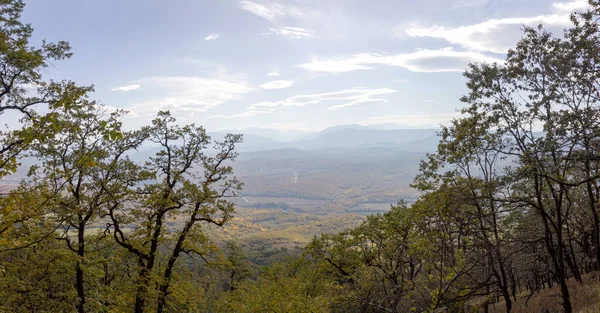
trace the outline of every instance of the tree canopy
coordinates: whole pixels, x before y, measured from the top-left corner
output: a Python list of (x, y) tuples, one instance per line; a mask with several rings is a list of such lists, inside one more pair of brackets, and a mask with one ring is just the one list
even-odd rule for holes
[(314, 237), (303, 249), (286, 260), (262, 266), (252, 263), (241, 245), (231, 240), (220, 240), (212, 231), (228, 227), (236, 212), (232, 199), (239, 196), (243, 185), (233, 172), (242, 135), (228, 134), (221, 140), (213, 140), (201, 125), (180, 125), (170, 112), (161, 110), (147, 126), (132, 130), (123, 130), (124, 110), (112, 110), (90, 99), (91, 86), (79, 86), (70, 81), (47, 81), (41, 76), (52, 62), (72, 57), (68, 42), (42, 43), (38, 48), (30, 45), (33, 28), (19, 20), (25, 4), (19, 0), (0, 0), (0, 115), (17, 116), (18, 122), (0, 134), (0, 178), (15, 172), (25, 156), (36, 161), (23, 181), (0, 197), (0, 311), (23, 312), (344, 312), (489, 312), (499, 307), (510, 313), (534, 295), (555, 286), (560, 290), (560, 309), (568, 313), (579, 309), (572, 289), (600, 270), (600, 1), (590, 1), (590, 11), (571, 15), (572, 26), (559, 35), (538, 27), (524, 27), (524, 35), (501, 63), (472, 63), (464, 73), (469, 91), (460, 99), (464, 106), (459, 117), (440, 130), (437, 151), (424, 157), (413, 185), (421, 194), (414, 203), (398, 202), (388, 212), (367, 216), (359, 226)]

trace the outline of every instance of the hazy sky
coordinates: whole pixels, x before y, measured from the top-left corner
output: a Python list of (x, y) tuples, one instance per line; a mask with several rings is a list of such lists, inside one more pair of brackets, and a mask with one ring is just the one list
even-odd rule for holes
[(145, 124), (161, 109), (170, 109), (182, 123), (196, 122), (212, 130), (252, 127), (283, 129), (319, 130), (329, 126), (354, 123), (371, 124), (397, 122), (409, 127), (425, 127), (447, 122), (461, 105), (458, 99), (466, 90), (462, 72), (468, 62), (501, 61), (506, 50), (514, 45), (520, 36), (522, 26), (542, 23), (558, 34), (569, 25), (568, 13), (586, 8), (586, 0), (559, 2), (544, 0), (269, 0), (94, 0), (28, 0), (23, 19), (35, 28), (35, 43), (42, 39), (70, 41), (75, 54), (72, 59), (55, 63), (46, 77), (73, 80), (80, 84), (94, 84), (97, 90), (92, 97), (111, 107), (123, 108), (131, 111), (125, 125), (133, 127)]

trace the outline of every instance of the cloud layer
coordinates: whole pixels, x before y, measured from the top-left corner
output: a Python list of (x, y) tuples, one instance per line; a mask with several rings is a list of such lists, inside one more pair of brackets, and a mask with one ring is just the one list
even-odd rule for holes
[(298, 17), (302, 16), (302, 12), (298, 8), (291, 6), (286, 6), (276, 3), (266, 4), (262, 4), (257, 2), (246, 0), (241, 0), (240, 3), (240, 7), (244, 10), (250, 12), (255, 15), (259, 17), (263, 18), (271, 22), (275, 22), (285, 17)]
[(366, 103), (381, 102), (387, 102), (387, 100), (373, 97), (394, 93), (396, 92), (396, 90), (385, 88), (368, 89), (364, 88), (353, 88), (344, 90), (333, 92), (305, 95), (298, 95), (280, 101), (270, 102), (262, 102), (251, 105), (248, 109), (249, 111), (256, 110), (273, 110), (277, 108), (288, 107), (303, 107), (309, 105), (314, 105), (322, 103), (339, 103), (328, 108), (328, 109), (332, 110), (354, 106)]
[(142, 86), (138, 84), (131, 84), (129, 85), (121, 86), (113, 88), (112, 91), (120, 91), (125, 92), (135, 90), (140, 88)]
[(556, 2), (552, 4), (553, 8), (557, 9), (557, 10), (569, 13), (576, 11), (584, 10), (590, 7), (589, 6), (588, 0), (573, 0), (575, 1), (565, 2)]
[(268, 33), (263, 34), (266, 36), (279, 35), (290, 38), (296, 39), (300, 39), (305, 38), (311, 36), (316, 32), (314, 31), (301, 28), (285, 26), (285, 27), (277, 29), (273, 28), (270, 28)]
[(456, 51), (451, 48), (443, 48), (445, 49), (432, 50), (424, 49), (416, 51), (412, 53), (389, 55), (379, 54), (359, 54), (344, 59), (318, 60), (314, 60), (308, 63), (297, 65), (299, 67), (312, 72), (323, 73), (340, 73), (361, 70), (371, 69), (373, 65), (383, 65), (401, 67), (414, 72), (462, 72), (470, 62), (503, 62), (502, 59), (475, 52), (467, 51)]
[(280, 89), (287, 88), (293, 85), (294, 83), (293, 81), (287, 80), (275, 80), (277, 81), (273, 81), (265, 83), (259, 86), (259, 88), (266, 89)]
[(205, 38), (206, 41), (212, 41), (218, 39), (220, 36), (220, 34), (216, 33), (212, 33), (214, 34), (211, 34), (206, 37)]
[(244, 95), (255, 90), (245, 82), (215, 78), (209, 78), (193, 76), (157, 76), (155, 77), (149, 77), (138, 80), (137, 83), (142, 84), (155, 93), (145, 100), (133, 103), (126, 108), (136, 114), (154, 113), (160, 110), (171, 110), (176, 115), (184, 115), (190, 112), (203, 112), (213, 107), (218, 106), (228, 101), (243, 98)]
[[(569, 13), (588, 8), (587, 0), (565, 0), (537, 1), (526, 7), (502, 6), (494, 0), (448, 0), (441, 5), (441, 10), (425, 10), (431, 2), (417, 3), (386, 1), (386, 5), (356, 1), (346, 3), (342, 8), (337, 1), (297, 0), (234, 0), (234, 5), (214, 6), (218, 9), (234, 10), (244, 15), (234, 33), (230, 24), (216, 24), (199, 39), (210, 50), (203, 50), (202, 59), (178, 56), (179, 62), (165, 65), (162, 69), (145, 75), (153, 75), (121, 85), (109, 85), (109, 90), (126, 93), (118, 106), (146, 116), (159, 110), (169, 109), (177, 116), (191, 120), (198, 119), (221, 126), (230, 123), (238, 126), (262, 123), (268, 124), (298, 121), (325, 124), (398, 122), (413, 125), (429, 125), (448, 120), (452, 114), (426, 114), (448, 112), (444, 99), (459, 97), (465, 84), (458, 73), (465, 71), (469, 63), (490, 62), (504, 63), (505, 52), (521, 38), (523, 25), (534, 26), (540, 24), (560, 37), (561, 30), (570, 26)], [(442, 84), (433, 94), (429, 81)], [(506, 0), (503, 4), (512, 4), (529, 0)], [(227, 40), (221, 42), (220, 31), (227, 32)], [(236, 68), (237, 75), (229, 74), (227, 68)], [(376, 112), (382, 115), (365, 120)], [(195, 32), (191, 41), (198, 45)], [(402, 26), (397, 24), (398, 19), (404, 21)], [(408, 105), (386, 105), (391, 103)]]
[(451, 28), (447, 28), (436, 25), (426, 28), (409, 28), (404, 31), (411, 37), (425, 37), (442, 39), (450, 43), (458, 45), (466, 49), (480, 52), (505, 53), (511, 48), (522, 35), (522, 25), (535, 26), (541, 24), (545, 25), (553, 29), (562, 29), (570, 24), (569, 17), (567, 14), (553, 14), (549, 15), (542, 15), (535, 17), (494, 19), (476, 24)]

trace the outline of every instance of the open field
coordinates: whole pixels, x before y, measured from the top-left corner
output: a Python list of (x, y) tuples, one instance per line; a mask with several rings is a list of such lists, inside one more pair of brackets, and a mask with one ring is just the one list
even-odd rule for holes
[(280, 260), (291, 253), (299, 253), (301, 248), (305, 246), (313, 237), (325, 233), (334, 233), (357, 226), (365, 217), (357, 214), (316, 214), (300, 213), (278, 209), (237, 208), (235, 216), (228, 225), (222, 228), (212, 227), (208, 232), (211, 237), (217, 241), (235, 240), (246, 252), (252, 261), (259, 264), (266, 264), (271, 261)]

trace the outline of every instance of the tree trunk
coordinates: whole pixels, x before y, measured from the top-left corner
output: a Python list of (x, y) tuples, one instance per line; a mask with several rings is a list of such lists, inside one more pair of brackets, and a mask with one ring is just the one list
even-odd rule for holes
[(568, 287), (566, 283), (566, 280), (562, 279), (561, 279), (560, 283), (561, 287), (561, 292), (563, 303), (563, 308), (565, 313), (572, 313), (572, 306), (570, 301), (570, 297)]
[(152, 239), (150, 243), (150, 250), (149, 250), (147, 262), (142, 259), (139, 260), (139, 263), (142, 268), (140, 272), (140, 278), (137, 295), (136, 296), (135, 313), (142, 313), (145, 309), (148, 289), (150, 286), (150, 276), (154, 268), (156, 258), (156, 254), (158, 249), (158, 244), (162, 230), (163, 220), (165, 213), (162, 209), (156, 216)]
[(85, 239), (84, 234), (85, 226), (85, 222), (80, 221), (78, 231), (78, 250), (77, 248), (78, 258), (76, 272), (76, 287), (78, 296), (78, 300), (77, 309), (78, 313), (85, 313), (85, 305), (86, 301), (84, 285), (84, 274), (82, 264), (84, 260), (85, 254)]
[[(141, 271), (140, 270), (140, 275), (138, 283), (139, 284), (137, 288), (135, 305), (134, 310), (135, 313), (143, 313), (145, 309), (146, 303), (146, 297), (148, 288), (149, 280), (149, 272), (147, 269), (147, 267), (143, 267)], [(144, 266), (143, 261), (141, 260), (138, 262), (143, 266)]]
[(566, 262), (570, 269), (576, 281), (582, 284), (583, 283), (581, 275), (578, 267), (575, 261), (574, 253), (572, 253), (572, 249), (571, 248), (565, 255)]
[(505, 301), (506, 312), (509, 313), (511, 312), (512, 308), (512, 303), (510, 293), (505, 289), (503, 289), (502, 292), (503, 297)]
[(592, 215), (593, 220), (592, 245), (592, 252), (595, 258), (595, 264), (594, 268), (596, 271), (600, 271), (600, 218), (597, 209), (597, 203), (598, 203), (596, 195), (594, 193), (592, 183), (590, 180), (592, 175), (592, 169), (591, 162), (589, 158), (593, 153), (593, 149), (591, 149), (591, 144), (589, 140), (585, 142), (586, 148), (586, 155), (585, 166), (586, 178), (588, 181), (586, 184), (586, 189), (588, 194), (589, 208)]
[(177, 242), (169, 259), (167, 266), (163, 275), (163, 282), (160, 287), (158, 299), (157, 313), (162, 313), (166, 305), (166, 299), (168, 295), (168, 291), (170, 284), (170, 280), (172, 276), (174, 266), (180, 254), (183, 250), (183, 244), (190, 230), (194, 226), (199, 206), (197, 206), (194, 211), (192, 215), (186, 224), (179, 236)]
[(596, 201), (591, 188), (588, 183), (588, 190), (590, 198), (590, 212), (592, 213), (593, 221), (593, 229), (591, 241), (592, 241), (592, 248), (591, 250), (594, 255), (595, 259), (595, 263), (594, 268), (596, 271), (600, 271), (600, 218), (596, 209)]
[(563, 308), (565, 313), (572, 313), (572, 307), (568, 287), (566, 283), (566, 279), (564, 255), (564, 247), (562, 231), (563, 222), (562, 219), (562, 209), (561, 211), (562, 202), (558, 199), (554, 198), (556, 214), (556, 223), (552, 225), (554, 230), (556, 231), (556, 247), (555, 247), (551, 229), (550, 228), (550, 222), (546, 216), (547, 212), (544, 208), (544, 203), (539, 180), (538, 181), (539, 173), (534, 180), (536, 193), (536, 199), (538, 206), (538, 210), (541, 216), (544, 226), (544, 239), (547, 251), (551, 257), (554, 266), (556, 278), (561, 288), (561, 294), (563, 301)]
[[(572, 305), (570, 299), (569, 289), (568, 289), (564, 258), (564, 244), (562, 241), (562, 232), (560, 220), (561, 220), (559, 216), (559, 226), (557, 232), (557, 249), (558, 247), (557, 255), (558, 261), (557, 272), (560, 285), (561, 289), (561, 293), (563, 302), (563, 308), (565, 313), (572, 313)], [(560, 214), (560, 211), (557, 212)]]

